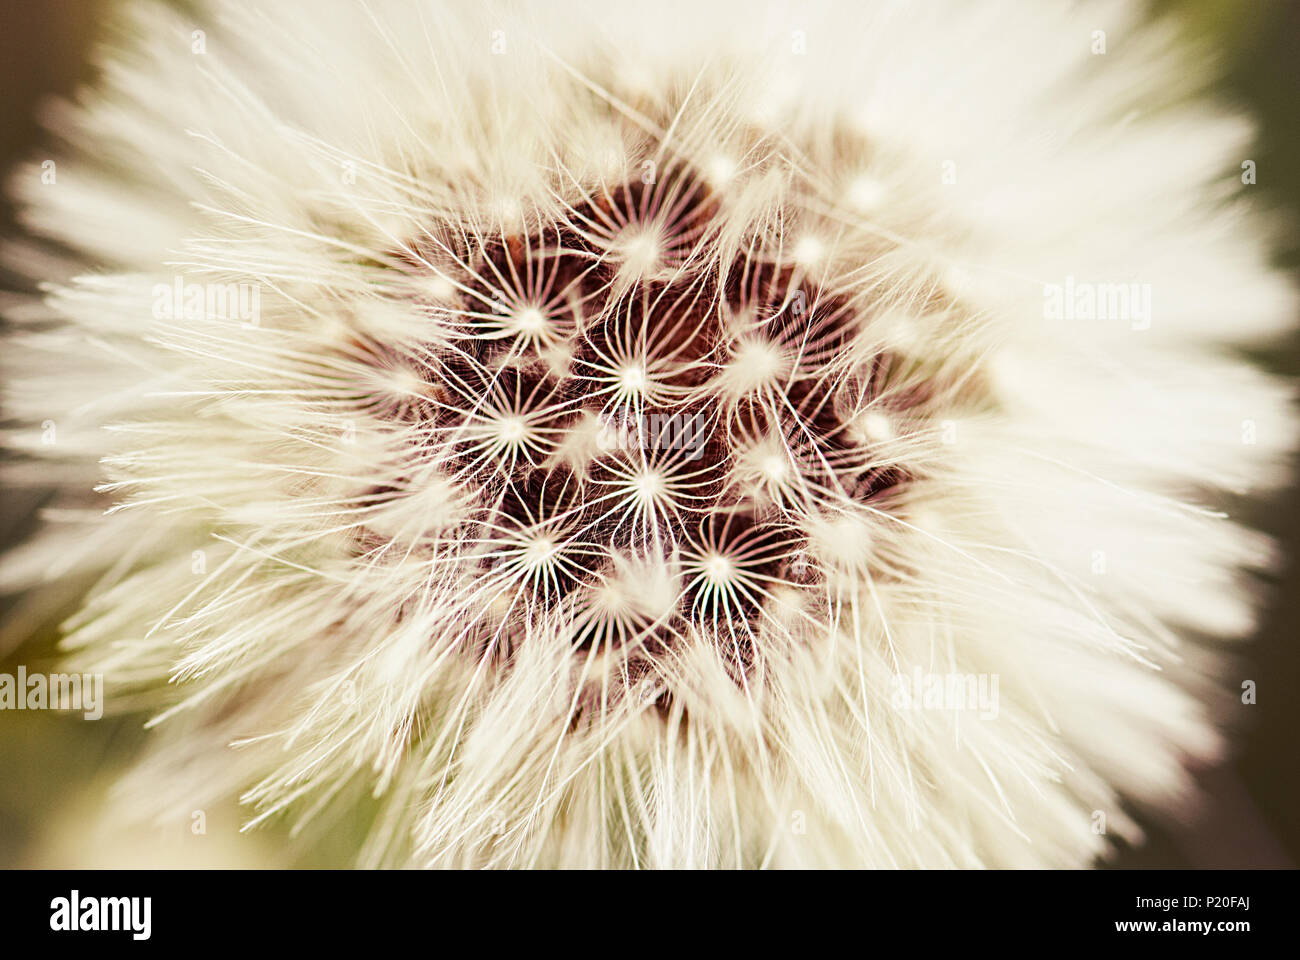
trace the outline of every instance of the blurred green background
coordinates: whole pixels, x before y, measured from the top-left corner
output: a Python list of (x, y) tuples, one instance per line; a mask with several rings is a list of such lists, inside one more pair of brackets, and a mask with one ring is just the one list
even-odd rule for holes
[[(278, 827), (249, 836), (237, 834), (238, 811), (228, 808), (209, 810), (206, 836), (195, 837), (187, 826), (104, 832), (96, 826), (115, 772), (144, 737), (138, 718), (84, 722), (75, 716), (4, 711), (0, 713), (0, 866), (106, 867), (123, 865), (318, 866), (345, 863), (356, 825), (332, 823), (293, 841)], [(1149, 835), (1146, 844), (1121, 851), (1111, 864), (1121, 867), (1288, 867), (1300, 862), (1300, 652), (1300, 566), (1293, 559), (1269, 585), (1269, 601), (1259, 634), (1238, 675), (1257, 679), (1258, 704), (1243, 708), (1236, 682), (1224, 682), (1216, 709), (1234, 723), (1237, 752), (1229, 763), (1196, 772), (1208, 799), (1196, 816), (1176, 822), (1157, 811), (1134, 810)], [(1153, 0), (1150, 15), (1175, 23), (1211, 77), (1222, 67), (1221, 97), (1251, 110), (1261, 125), (1255, 160), (1261, 204), (1284, 210), (1289, 228), (1276, 254), (1278, 263), (1300, 275), (1300, 0)], [(79, 83), (93, 81), (91, 55), (97, 32), (117, 8), (110, 0), (0, 0), (0, 171), (36, 154), (42, 142), (37, 113), (46, 97), (71, 94)], [(1237, 504), (1236, 513), (1280, 538), (1291, 557), (1300, 557), (1300, 486), (1268, 503)], [(0, 633), (0, 672), (13, 673), (21, 661), (31, 672), (49, 668), (55, 654), (53, 633), (32, 638), (21, 617)], [(6, 490), (0, 514), (0, 545), (25, 535), (39, 500)], [(1300, 376), (1299, 335), (1258, 358), (1264, 365)], [(12, 209), (0, 199), (0, 233), (12, 231)], [(19, 278), (0, 274), (0, 290), (24, 290)], [(11, 614), (22, 602), (12, 598), (4, 603)]]

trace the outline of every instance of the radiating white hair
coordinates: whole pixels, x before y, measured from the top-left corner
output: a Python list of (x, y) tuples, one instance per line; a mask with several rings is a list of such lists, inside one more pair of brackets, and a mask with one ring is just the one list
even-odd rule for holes
[(135, 772), (139, 806), (187, 818), (197, 793), (243, 796), (253, 824), (275, 815), (304, 819), (369, 791), (378, 807), (357, 864), (449, 866), (1083, 866), (1133, 830), (1118, 798), (1171, 802), (1190, 788), (1183, 760), (1219, 749), (1194, 688), (1215, 680), (1214, 659), (1188, 664), (1179, 636), (1238, 637), (1253, 623), (1246, 568), (1269, 561), (1269, 543), (1218, 513), (1223, 497), (1275, 482), (1294, 433), (1285, 391), (1233, 350), (1286, 328), (1293, 292), (1267, 264), (1265, 227), (1243, 201), (1250, 124), (1197, 98), (1165, 28), (1138, 23), (1123, 4), (912, 2), (773, 5), (718, 1), (656, 4), (224, 3), (200, 18), (139, 3), (108, 48), (98, 89), (52, 118), (63, 147), (13, 180), (33, 240), (9, 245), (8, 262), (50, 286), (16, 311), (5, 349), (14, 480), (59, 488), (43, 529), (3, 567), (11, 588), (53, 579), (85, 593), (64, 639), (72, 664), (107, 676), (113, 704), (152, 713), (153, 747)]

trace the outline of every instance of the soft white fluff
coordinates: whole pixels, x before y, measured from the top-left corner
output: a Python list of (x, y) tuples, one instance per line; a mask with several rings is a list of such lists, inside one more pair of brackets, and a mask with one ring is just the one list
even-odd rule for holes
[[(64, 641), (78, 668), (105, 672), (117, 706), (154, 711), (154, 748), (137, 770), (138, 807), (187, 820), (198, 796), (241, 794), (255, 823), (270, 816), (309, 817), (366, 789), (380, 800), (361, 863), (520, 866), (1073, 866), (1089, 864), (1128, 825), (1118, 795), (1164, 803), (1188, 791), (1183, 759), (1219, 749), (1179, 650), (1179, 633), (1237, 637), (1252, 626), (1243, 568), (1266, 561), (1269, 545), (1216, 512), (1221, 495), (1271, 483), (1293, 427), (1281, 389), (1230, 349), (1281, 330), (1294, 304), (1240, 195), (1250, 126), (1196, 98), (1166, 35), (1115, 4), (901, 2), (790, 6), (714, 1), (652, 4), (226, 3), (197, 20), (139, 3), (108, 51), (99, 88), (51, 119), (64, 140), (53, 185), (34, 166), (13, 180), (29, 228), (72, 249), (70, 260), (12, 243), (8, 260), (51, 286), (42, 302), (22, 305), (5, 349), (12, 446), (31, 454), (10, 476), (60, 489), (40, 536), (7, 558), (9, 584), (92, 583)], [(610, 447), (590, 418), (708, 408), (717, 444), (696, 461)], [(1044, 290), (1069, 283), (1150, 285), (1151, 315), (1092, 320), (1050, 317)], [(997, 678), (997, 710), (909, 709), (897, 691), (915, 672)], [(186, 284), (256, 284), (256, 317), (157, 310), (177, 276)], [(581, 389), (540, 399), (497, 388), (520, 357)], [(738, 511), (761, 519), (767, 540), (738, 546), (717, 524)], [(574, 483), (555, 523), (528, 469)], [(657, 346), (646, 316), (677, 327)], [(884, 465), (895, 482), (849, 483)]]

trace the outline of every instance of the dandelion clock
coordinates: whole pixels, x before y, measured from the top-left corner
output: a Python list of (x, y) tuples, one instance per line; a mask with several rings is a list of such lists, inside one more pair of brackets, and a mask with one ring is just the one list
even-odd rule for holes
[(1082, 867), (1138, 836), (1131, 804), (1176, 808), (1195, 793), (1189, 766), (1224, 749), (1206, 691), (1236, 688), (1222, 657), (1254, 624), (1250, 572), (1272, 562), (1271, 544), (1227, 515), (1228, 498), (1279, 483), (1294, 434), (1286, 387), (1242, 358), (1291, 324), (1294, 296), (1268, 262), (1266, 225), (1249, 205), (1250, 123), (1204, 97), (1168, 31), (1121, 4), (907, 2), (759, 5), (722, 1), (690, 4), (222, 3), (181, 10), (130, 2), (102, 47), (97, 83), (48, 117), (59, 147), (10, 178), (25, 230), (6, 245), (6, 263), (42, 289), (12, 308), (4, 346), (9, 483), (54, 489), (35, 534), (4, 557), (3, 580), (61, 622), (63, 669), (103, 678), (106, 712), (135, 716), (149, 731), (118, 788), (137, 817), (186, 822), (201, 800), (238, 799), (246, 830), (366, 813), (342, 865), (457, 867)]

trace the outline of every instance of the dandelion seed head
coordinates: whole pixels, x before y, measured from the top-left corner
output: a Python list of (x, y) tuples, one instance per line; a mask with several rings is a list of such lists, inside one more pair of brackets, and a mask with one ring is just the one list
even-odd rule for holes
[(723, 370), (723, 379), (729, 392), (737, 397), (757, 392), (768, 386), (777, 384), (790, 368), (790, 359), (778, 344), (759, 337), (747, 337), (735, 345), (732, 355), (727, 361)]
[(522, 309), (512, 315), (512, 326), (517, 333), (528, 335), (535, 335), (544, 331), (547, 325), (545, 316), (538, 308), (529, 306)]
[[(1104, 97), (1084, 42), (1094, 18), (1052, 1), (995, 22), (957, 1), (902, 18), (844, 3), (756, 17), (729, 2), (654, 17), (563, 2), (554, 8), (222, 4), (201, 67), (166, 37), (190, 35), (190, 21), (148, 5), (132, 15), (139, 39), (63, 131), (100, 148), (60, 166), (58, 189), (18, 195), (30, 227), (74, 251), (20, 341), (14, 422), (59, 424), (56, 445), (15, 434), (10, 446), (36, 458), (11, 472), (58, 485), (58, 517), (8, 566), (10, 584), (65, 570), (96, 575), (65, 639), (73, 665), (104, 673), (156, 713), (153, 744), (129, 780), (141, 810), (188, 817), (195, 786), (244, 800), (252, 827), (274, 817), (310, 820), (363, 784), (379, 809), (357, 863), (436, 866), (1085, 866), (1107, 848), (1088, 816), (1129, 796), (1159, 801), (1189, 788), (1180, 757), (1213, 755), (1217, 738), (1176, 669), (1178, 631), (1246, 633), (1252, 616), (1233, 571), (1268, 559), (1268, 544), (1193, 501), (1272, 480), (1294, 433), (1281, 388), (1224, 350), (1223, 314), (1241, 318), (1233, 336), (1282, 330), (1294, 304), (1243, 217), (1230, 223), (1204, 214), (1242, 142), (1237, 118), (1179, 102), (1160, 123), (1111, 121), (1171, 85), (1178, 62), (1139, 29), (1107, 58)], [(1045, 321), (1042, 282), (1064, 277), (1150, 281), (1162, 306), (1150, 323)], [(900, 708), (896, 685), (915, 670), (1000, 677), (998, 716)], [(257, 309), (190, 316), (165, 302), (180, 283), (236, 280), (258, 290)], [(1025, 203), (998, 202), (1011, 168)], [(1042, 129), (1068, 131), (1062, 149), (1040, 142)], [(156, 174), (126, 183), (113, 170), (135, 167)], [(44, 260), (15, 264), (43, 281)]]
[(662, 253), (662, 244), (656, 228), (652, 225), (644, 225), (627, 231), (627, 235), (620, 238), (617, 245), (617, 253), (621, 263), (621, 274), (624, 278), (634, 280), (653, 276), (660, 268)]
[(862, 213), (871, 213), (880, 207), (886, 196), (886, 189), (884, 184), (868, 174), (859, 174), (849, 185), (847, 189), (848, 200), (852, 208)]
[(734, 562), (728, 557), (719, 553), (710, 553), (702, 561), (701, 568), (705, 577), (712, 586), (719, 588), (725, 588), (736, 580), (737, 571)]
[(723, 187), (732, 181), (738, 173), (738, 165), (735, 160), (725, 154), (715, 152), (706, 162), (703, 168), (710, 183), (717, 187)]
[(797, 240), (793, 253), (794, 261), (804, 267), (812, 267), (818, 265), (826, 255), (826, 245), (821, 239), (814, 235), (809, 234), (801, 237)]
[(626, 393), (631, 394), (641, 393), (646, 389), (649, 383), (644, 364), (637, 363), (621, 367), (617, 372), (617, 382), (620, 389)]
[(864, 439), (868, 441), (883, 442), (894, 439), (895, 435), (894, 426), (887, 414), (876, 410), (867, 410), (856, 417), (854, 423)]
[(517, 444), (528, 436), (528, 428), (526, 422), (519, 416), (505, 416), (496, 421), (497, 435), (502, 442), (508, 444)]
[(865, 517), (841, 514), (818, 516), (809, 520), (809, 546), (815, 556), (819, 557), (831, 568), (839, 572), (851, 572), (863, 567), (872, 557), (873, 536), (870, 523)]

